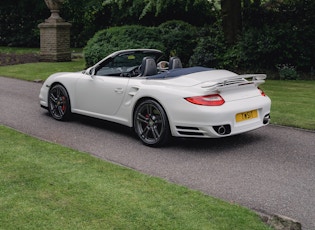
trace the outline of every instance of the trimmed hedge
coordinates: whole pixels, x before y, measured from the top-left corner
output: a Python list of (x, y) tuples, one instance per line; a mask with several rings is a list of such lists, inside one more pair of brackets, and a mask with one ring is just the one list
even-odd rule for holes
[(110, 54), (116, 51), (125, 49), (146, 48), (153, 48), (157, 49), (164, 50), (164, 46), (159, 40), (159, 34), (157, 28), (151, 27), (147, 27), (136, 25), (131, 26), (113, 27), (108, 29), (102, 30), (96, 33), (93, 38), (88, 41), (87, 45), (84, 49), (85, 59), (87, 66), (93, 65), (100, 60)]
[(161, 50), (168, 56), (179, 56), (184, 64), (188, 64), (189, 59), (196, 44), (195, 39), (197, 31), (195, 27), (187, 23), (180, 21), (169, 21), (171, 22), (164, 23), (157, 27), (148, 27), (137, 25), (114, 27), (97, 32), (92, 39), (88, 41), (87, 45), (84, 49), (85, 59), (87, 66), (91, 66), (100, 60), (113, 52), (124, 49), (147, 48), (152, 48)]

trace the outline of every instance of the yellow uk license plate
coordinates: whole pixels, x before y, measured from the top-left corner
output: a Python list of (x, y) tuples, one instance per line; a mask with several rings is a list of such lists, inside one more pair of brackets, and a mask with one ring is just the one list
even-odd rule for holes
[(239, 122), (249, 120), (255, 118), (259, 117), (258, 116), (258, 111), (256, 110), (251, 110), (253, 111), (249, 111), (241, 113), (236, 114), (236, 122)]

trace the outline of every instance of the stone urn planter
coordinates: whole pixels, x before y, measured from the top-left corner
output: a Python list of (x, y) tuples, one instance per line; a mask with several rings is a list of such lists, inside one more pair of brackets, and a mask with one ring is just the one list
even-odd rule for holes
[(71, 61), (70, 42), (70, 30), (71, 24), (60, 17), (59, 12), (62, 5), (65, 0), (44, 0), (52, 15), (42, 23), (41, 22), (38, 26), (40, 30), (40, 60), (43, 61)]
[(46, 22), (63, 22), (64, 20), (60, 17), (59, 12), (60, 9), (64, 1), (65, 0), (44, 0), (48, 8), (50, 9), (51, 15), (47, 20), (46, 18)]

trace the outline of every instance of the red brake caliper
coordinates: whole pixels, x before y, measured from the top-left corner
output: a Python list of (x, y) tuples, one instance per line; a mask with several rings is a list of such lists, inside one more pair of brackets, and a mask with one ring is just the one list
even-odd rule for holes
[(66, 109), (66, 99), (63, 95), (62, 100), (62, 104), (63, 102), (62, 107), (62, 111), (65, 111)]

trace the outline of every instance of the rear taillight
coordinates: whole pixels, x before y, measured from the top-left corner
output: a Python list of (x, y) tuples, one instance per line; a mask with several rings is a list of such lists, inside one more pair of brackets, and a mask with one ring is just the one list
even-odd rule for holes
[(211, 95), (199, 96), (184, 98), (189, 102), (197, 105), (210, 106), (219, 106), (224, 104), (225, 102), (223, 98), (218, 94), (213, 94)]
[(258, 87), (258, 89), (260, 92), (262, 96), (266, 96), (266, 95), (263, 90)]

